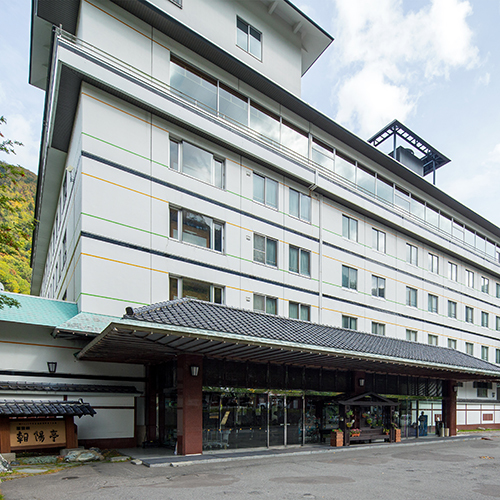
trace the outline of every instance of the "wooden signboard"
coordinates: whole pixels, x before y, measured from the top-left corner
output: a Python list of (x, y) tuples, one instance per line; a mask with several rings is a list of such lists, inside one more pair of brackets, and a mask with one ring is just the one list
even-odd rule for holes
[(66, 443), (66, 429), (64, 419), (57, 419), (41, 420), (10, 420), (10, 444), (12, 450), (29, 449), (53, 447), (64, 447)]

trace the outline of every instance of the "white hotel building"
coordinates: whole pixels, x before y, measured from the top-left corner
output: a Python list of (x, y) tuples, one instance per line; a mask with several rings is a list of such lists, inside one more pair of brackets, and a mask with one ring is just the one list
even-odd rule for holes
[[(34, 0), (31, 45), (30, 83), (46, 91), (36, 211), (38, 223), (33, 240), (32, 295), (76, 303), (80, 315), (121, 318), (127, 306), (135, 308), (184, 297), (326, 325), (399, 339), (410, 349), (429, 344), (467, 354), (493, 364), (500, 363), (500, 229), (436, 187), (424, 176), (434, 159), (436, 169), (449, 160), (396, 121), (380, 139), (395, 131), (417, 147), (411, 166), (402, 148), (397, 153), (398, 161), (347, 130), (300, 99), (301, 78), (334, 39), (287, 0), (238, 1), (234, 0)], [(481, 373), (455, 376), (458, 388), (457, 427), (500, 426), (500, 399), (495, 378), (485, 367)], [(153, 360), (127, 353), (125, 366), (109, 354), (106, 369), (145, 378)], [(427, 412), (429, 427), (442, 412), (441, 403), (423, 391), (419, 409)], [(408, 410), (408, 424), (416, 421), (416, 393), (400, 407), (401, 416)], [(136, 425), (152, 425), (147, 403), (136, 402), (147, 414)], [(98, 374), (103, 365), (82, 359), (75, 364), (93, 366)]]

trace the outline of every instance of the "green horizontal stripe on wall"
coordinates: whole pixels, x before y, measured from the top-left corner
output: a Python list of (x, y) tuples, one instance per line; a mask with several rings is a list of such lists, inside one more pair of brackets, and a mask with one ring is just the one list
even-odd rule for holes
[(100, 220), (124, 227), (125, 227), (142, 232), (152, 235), (158, 236), (166, 239), (170, 239), (169, 238), (168, 236), (153, 232), (133, 226), (122, 223), (105, 218), (82, 212), (81, 216), (82, 215), (83, 215)]

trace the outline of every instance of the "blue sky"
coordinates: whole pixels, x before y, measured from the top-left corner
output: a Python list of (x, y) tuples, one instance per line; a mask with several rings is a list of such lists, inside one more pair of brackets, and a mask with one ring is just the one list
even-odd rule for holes
[[(335, 37), (335, 41), (305, 76), (302, 83), (302, 98), (364, 139), (368, 138), (396, 117), (453, 161), (437, 173), (437, 186), (495, 224), (500, 225), (500, 213), (495, 202), (500, 192), (500, 15), (500, 0), (296, 0), (297, 5)], [(31, 0), (0, 0), (0, 43), (2, 58), (2, 71), (0, 75), (0, 115), (7, 117), (8, 125), (1, 128), (4, 136), (22, 141), (25, 145), (14, 158), (1, 157), (37, 172), (44, 93), (28, 84), (30, 20)]]

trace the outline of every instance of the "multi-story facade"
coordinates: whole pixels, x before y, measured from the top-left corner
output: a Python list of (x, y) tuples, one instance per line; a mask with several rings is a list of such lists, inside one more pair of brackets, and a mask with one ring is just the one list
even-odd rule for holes
[[(331, 43), (332, 38), (288, 1), (168, 0), (133, 1), (89, 0), (58, 2), (35, 0), (29, 82), (47, 91), (36, 214), (38, 223), (33, 242), (33, 294), (77, 303), (79, 312), (121, 316), (126, 306), (136, 307), (187, 296), (241, 308), (453, 349), (500, 364), (500, 229), (436, 188), (423, 177), (330, 120), (300, 99), (300, 78)], [(459, 390), (458, 425), (482, 425), (485, 411), (498, 425), (496, 384), (467, 382)]]

